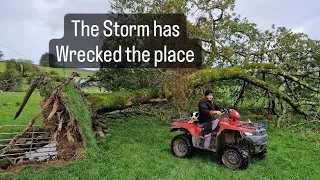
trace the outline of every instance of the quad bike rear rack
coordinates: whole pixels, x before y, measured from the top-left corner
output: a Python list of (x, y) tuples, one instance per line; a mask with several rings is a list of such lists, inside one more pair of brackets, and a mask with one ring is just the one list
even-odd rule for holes
[(191, 119), (190, 117), (186, 117), (188, 118), (183, 118), (173, 119), (174, 122), (180, 122), (192, 120)]

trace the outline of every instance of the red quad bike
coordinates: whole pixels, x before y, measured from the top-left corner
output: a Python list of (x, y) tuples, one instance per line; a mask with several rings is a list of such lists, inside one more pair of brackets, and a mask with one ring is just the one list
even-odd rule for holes
[[(219, 128), (218, 132), (213, 131), (212, 134), (210, 147), (207, 150), (217, 153), (218, 157), (223, 164), (232, 169), (247, 169), (250, 162), (250, 156), (255, 156), (259, 159), (264, 159), (267, 152), (267, 148), (266, 146), (268, 138), (266, 131), (266, 126), (262, 124), (251, 123), (250, 121), (240, 121), (240, 114), (235, 110), (228, 110), (224, 108), (221, 110), (223, 115), (225, 112), (229, 117), (219, 119)], [(174, 137), (171, 143), (171, 149), (173, 154), (178, 157), (184, 158), (191, 157), (194, 153), (195, 148), (203, 149), (204, 139), (200, 137), (202, 125), (197, 122), (189, 123), (190, 118), (184, 118), (180, 119), (174, 119), (170, 132), (177, 131), (179, 130), (185, 132)]]

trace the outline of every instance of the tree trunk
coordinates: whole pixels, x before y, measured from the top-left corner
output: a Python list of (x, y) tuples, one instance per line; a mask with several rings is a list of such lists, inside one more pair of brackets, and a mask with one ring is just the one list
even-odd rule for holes
[(135, 105), (146, 103), (153, 103), (155, 100), (152, 98), (157, 98), (159, 97), (158, 92), (160, 92), (156, 89), (148, 88), (150, 89), (143, 89), (132, 91), (133, 90), (123, 91), (119, 91), (111, 93), (102, 93), (90, 94), (86, 97), (87, 99), (91, 104), (91, 109), (93, 113), (105, 112), (109, 112), (111, 111), (124, 109), (129, 107)]

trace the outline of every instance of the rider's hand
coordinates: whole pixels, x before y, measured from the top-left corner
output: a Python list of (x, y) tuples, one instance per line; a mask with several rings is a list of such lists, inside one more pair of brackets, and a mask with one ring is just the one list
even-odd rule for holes
[(214, 113), (220, 116), (222, 114), (221, 111), (214, 111)]

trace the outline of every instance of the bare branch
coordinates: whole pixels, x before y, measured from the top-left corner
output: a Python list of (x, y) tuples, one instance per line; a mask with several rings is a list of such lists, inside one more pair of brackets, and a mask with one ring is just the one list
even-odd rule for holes
[(281, 76), (294, 82), (307, 88), (312, 91), (320, 93), (320, 89), (312, 86), (308, 84), (308, 83), (293, 76), (288, 73), (285, 72), (285, 71), (278, 69), (255, 69), (255, 72), (259, 72), (260, 74), (262, 72), (270, 74), (277, 75)]
[(216, 19), (213, 18), (213, 21), (216, 22), (222, 19), (224, 13), (224, 9), (220, 8), (216, 8), (221, 10), (221, 12), (218, 18)]
[(298, 100), (298, 99), (293, 91), (290, 87), (287, 81), (287, 79), (285, 79), (285, 82), (293, 97), (297, 100)]
[(234, 107), (236, 107), (238, 103), (239, 103), (241, 98), (242, 98), (245, 91), (247, 85), (246, 81), (243, 81), (243, 84), (239, 95), (235, 103), (234, 102)]

